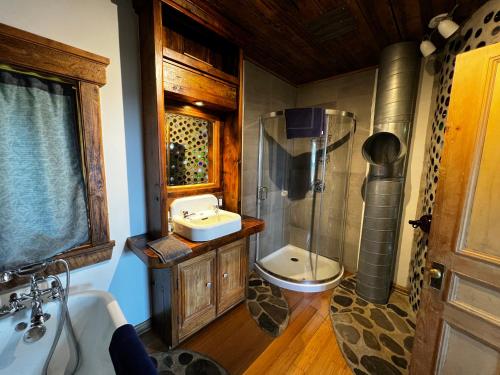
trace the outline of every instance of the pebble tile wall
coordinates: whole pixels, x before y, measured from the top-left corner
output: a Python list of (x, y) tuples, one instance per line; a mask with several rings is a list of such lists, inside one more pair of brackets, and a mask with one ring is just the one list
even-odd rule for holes
[[(500, 0), (493, 0), (488, 2), (475, 12), (472, 16), (461, 28), (454, 37), (449, 40), (439, 58), (442, 63), (438, 78), (438, 93), (435, 103), (435, 110), (432, 125), (432, 134), (428, 146), (424, 180), (425, 186), (424, 193), (420, 199), (421, 215), (432, 213), (436, 191), (436, 186), (439, 179), (439, 168), (444, 141), (449, 102), (452, 88), (455, 60), (457, 54), (483, 47), (500, 41)], [(411, 290), (409, 299), (413, 310), (417, 311), (420, 305), (420, 295), (423, 285), (423, 277), (425, 261), (427, 255), (428, 235), (419, 230), (416, 239), (416, 250), (413, 257), (410, 273)]]
[(212, 123), (204, 119), (186, 115), (171, 113), (166, 113), (167, 126), (170, 137), (167, 146), (169, 156), (168, 161), (168, 167), (169, 185), (187, 185), (205, 183), (209, 182), (209, 159), (210, 133), (212, 129)]

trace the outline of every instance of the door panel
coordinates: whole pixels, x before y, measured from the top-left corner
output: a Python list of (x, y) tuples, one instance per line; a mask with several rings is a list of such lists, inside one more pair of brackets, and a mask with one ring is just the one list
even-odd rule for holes
[[(497, 374), (499, 361), (499, 353), (476, 338), (471, 336), (451, 325), (445, 324), (443, 332), (444, 336), (442, 341), (444, 345), (441, 347), (440, 359), (438, 362), (438, 374), (448, 375), (465, 374), (470, 375)], [(467, 356), (463, 355), (467, 352)]]
[[(471, 374), (500, 375), (500, 245), (498, 239), (500, 230), (500, 44), (457, 55), (449, 113), (432, 226), (429, 238), (429, 249), (423, 288), (421, 308), (417, 317), (417, 327), (410, 371), (413, 375), (437, 374), (467, 375)], [(443, 266), (441, 289), (430, 287), (430, 278), (439, 279), (438, 264)]]
[(218, 251), (218, 290), (219, 294), (218, 305), (218, 314), (222, 313), (229, 308), (240, 301), (245, 297), (246, 275), (246, 240), (241, 240), (221, 248)]
[(215, 250), (184, 262), (178, 265), (179, 289), (179, 339), (181, 339), (197, 330), (215, 318), (216, 314), (215, 256)]
[[(500, 133), (500, 126), (487, 126), (482, 150), (481, 159), (479, 163), (477, 177), (475, 175), (475, 190), (470, 198), (470, 207), (471, 215), (467, 218), (466, 223), (465, 247), (486, 256), (492, 256), (500, 260), (500, 241), (498, 241), (498, 231), (500, 220), (500, 199), (494, 199), (500, 192), (500, 173), (498, 173), (500, 164), (500, 149), (499, 145)], [(490, 123), (496, 119), (500, 118), (500, 92), (496, 88), (493, 93), (492, 102), (498, 104), (491, 106), (488, 122)], [(500, 85), (500, 79), (499, 68), (497, 65), (494, 72), (496, 76), (495, 88)]]

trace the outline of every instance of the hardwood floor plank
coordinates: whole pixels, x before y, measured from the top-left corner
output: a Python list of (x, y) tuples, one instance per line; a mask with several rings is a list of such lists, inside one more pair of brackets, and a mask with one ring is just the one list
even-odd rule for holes
[[(244, 374), (253, 375), (316, 375), (333, 374), (338, 375), (351, 374), (351, 370), (345, 361), (336, 341), (329, 317), (329, 303), (332, 291), (309, 294), (283, 290), (291, 311), (290, 324), (280, 337), (273, 338), (258, 327), (251, 317), (244, 303), (237, 306), (222, 317), (213, 322), (180, 345), (181, 348), (197, 351), (217, 361), (232, 375)], [(166, 351), (166, 347), (151, 330), (141, 336), (149, 352)]]
[(329, 320), (323, 319), (322, 323), (315, 333), (313, 337), (307, 342), (305, 344), (298, 356), (297, 356), (292, 364), (299, 368), (303, 371), (306, 371), (316, 360), (319, 354), (321, 353), (324, 346), (327, 345), (328, 341), (332, 335), (332, 330), (331, 325)]
[(303, 352), (312, 341), (324, 321), (324, 319), (320, 313), (316, 310), (313, 316), (306, 325), (287, 346), (286, 350), (281, 353), (270, 368), (268, 372), (281, 374), (288, 373), (290, 368), (294, 367), (298, 369), (303, 370), (300, 366), (295, 366), (294, 362)]

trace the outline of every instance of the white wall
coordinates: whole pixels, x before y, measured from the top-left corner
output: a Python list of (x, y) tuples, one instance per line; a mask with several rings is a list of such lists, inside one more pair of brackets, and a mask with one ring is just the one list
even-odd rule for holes
[(0, 22), (110, 58), (111, 62), (107, 69), (107, 83), (101, 90), (102, 129), (111, 239), (117, 241), (110, 261), (78, 270), (72, 273), (73, 290), (95, 289), (110, 290), (114, 293), (130, 323), (136, 324), (150, 318), (146, 267), (132, 254), (124, 251), (125, 239), (131, 235), (145, 232), (145, 218), (140, 115), (140, 88), (137, 19), (129, 0), (15, 0), (0, 0)]
[(404, 287), (409, 287), (409, 275), (415, 231), (407, 222), (418, 217), (417, 208), (422, 191), (426, 186), (421, 186), (422, 172), (425, 164), (427, 136), (432, 122), (432, 102), (435, 97), (433, 91), (435, 88), (434, 76), (425, 69), (425, 60), (422, 58), (420, 77), (413, 127), (412, 138), (410, 146), (404, 196), (404, 204), (400, 232), (398, 257), (397, 259), (394, 279), (397, 284)]

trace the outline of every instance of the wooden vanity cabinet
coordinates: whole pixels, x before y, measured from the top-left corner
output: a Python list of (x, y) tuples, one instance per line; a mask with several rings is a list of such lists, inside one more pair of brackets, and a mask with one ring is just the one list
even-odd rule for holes
[(217, 251), (217, 279), (218, 287), (217, 310), (217, 314), (220, 315), (239, 302), (244, 299), (246, 286), (247, 272), (246, 240), (240, 240), (220, 248)]
[(246, 295), (247, 265), (247, 239), (243, 238), (180, 263), (170, 268), (152, 269), (153, 325), (165, 343), (170, 347), (174, 347), (240, 302), (244, 300)]
[(178, 334), (180, 341), (211, 321), (215, 319), (217, 310), (216, 301), (216, 251), (214, 250), (205, 254), (182, 263), (178, 265), (178, 294), (177, 298), (178, 306)]

